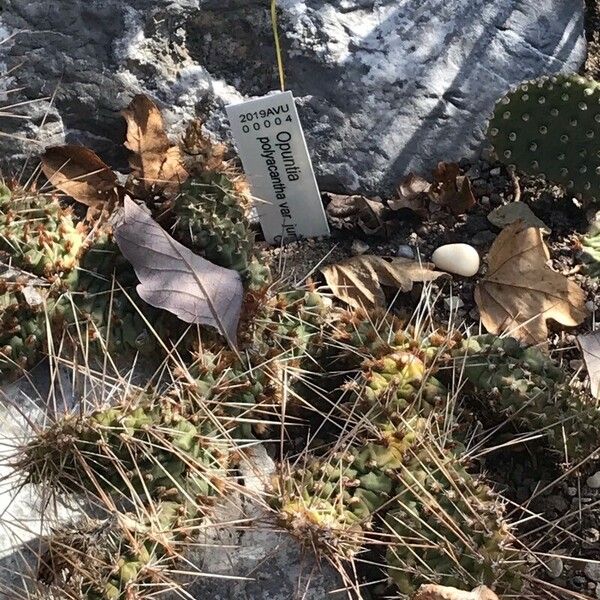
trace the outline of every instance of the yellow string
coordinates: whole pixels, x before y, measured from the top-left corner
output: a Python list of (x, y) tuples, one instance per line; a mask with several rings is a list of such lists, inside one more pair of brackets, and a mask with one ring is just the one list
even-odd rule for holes
[(280, 43), (278, 28), (277, 11), (276, 0), (271, 0), (271, 16), (274, 39), (279, 75), (281, 91), (285, 91), (285, 81), (283, 60)]

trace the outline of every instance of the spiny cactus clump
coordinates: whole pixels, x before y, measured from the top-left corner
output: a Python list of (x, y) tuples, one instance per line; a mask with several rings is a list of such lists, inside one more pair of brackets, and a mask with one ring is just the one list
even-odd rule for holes
[(43, 300), (41, 296), (33, 301), (28, 297), (25, 285), (14, 282), (0, 281), (0, 379), (20, 374), (31, 367), (36, 363), (47, 336), (47, 326)]
[(85, 227), (74, 223), (72, 209), (63, 207), (57, 199), (49, 195), (19, 190), (14, 194), (5, 186), (0, 186), (0, 258), (5, 262), (9, 262), (14, 266), (40, 277), (44, 277), (51, 281), (75, 268), (86, 239)]
[(464, 363), (464, 375), (478, 396), (484, 401), (487, 415), (494, 414), (504, 418), (510, 418), (527, 431), (543, 433), (549, 446), (561, 455), (565, 462), (577, 461), (586, 457), (598, 449), (598, 433), (600, 426), (600, 414), (597, 409), (582, 392), (570, 386), (567, 376), (552, 360), (536, 347), (525, 347), (513, 338), (501, 338), (488, 334), (469, 338), (455, 352), (457, 368), (462, 369)]
[(32, 438), (21, 451), (15, 466), (30, 483), (49, 483), (68, 492), (89, 493), (98, 496), (105, 491), (118, 498), (142, 499), (144, 503), (162, 501), (173, 501), (194, 506), (196, 510), (211, 504), (211, 499), (220, 494), (226, 474), (229, 448), (225, 431), (217, 426), (204, 405), (196, 405), (195, 399), (188, 395), (185, 399), (167, 396), (142, 395), (134, 398), (125, 398), (119, 405), (97, 410), (90, 414), (71, 414), (64, 416)]
[(169, 572), (177, 567), (177, 547), (185, 537), (187, 526), (185, 509), (175, 503), (164, 502), (143, 522), (126, 515), (119, 515), (107, 520), (87, 519), (70, 526), (65, 525), (52, 533), (47, 539), (45, 551), (40, 558), (37, 576), (38, 580), (59, 597), (87, 600), (124, 600), (135, 598), (139, 600), (155, 598), (173, 586)]
[(561, 75), (524, 83), (499, 101), (489, 125), (488, 135), (498, 158), (508, 164), (533, 175), (544, 175), (548, 180), (564, 185), (569, 192), (594, 200), (600, 197), (600, 83), (575, 75)]
[[(440, 420), (445, 420), (444, 401), (448, 394), (424, 361), (435, 364), (434, 346), (426, 344), (421, 349), (418, 338), (408, 341), (410, 334), (406, 330), (379, 343), (369, 332), (369, 326), (354, 320), (354, 333), (336, 335), (346, 340), (355, 339), (363, 353), (369, 345), (377, 350), (378, 358), (366, 358), (356, 370), (356, 379), (342, 386), (345, 391), (338, 404), (340, 418), (356, 426), (349, 428), (350, 443), (337, 442), (333, 453), (298, 464), (284, 466), (284, 475), (275, 482), (275, 502), (283, 525), (309, 545), (322, 551), (333, 560), (340, 556), (352, 558), (370, 541), (386, 540), (389, 573), (403, 595), (414, 592), (421, 582), (436, 581), (445, 585), (467, 580), (496, 586), (517, 593), (523, 584), (514, 569), (515, 551), (510, 547), (511, 535), (502, 515), (501, 504), (486, 485), (480, 484), (461, 466), (459, 447), (447, 436), (434, 435)], [(440, 342), (438, 352), (444, 352), (447, 345)]]

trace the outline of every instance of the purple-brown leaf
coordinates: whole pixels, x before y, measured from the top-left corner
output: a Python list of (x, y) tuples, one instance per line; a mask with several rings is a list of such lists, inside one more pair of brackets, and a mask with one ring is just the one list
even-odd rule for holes
[(142, 299), (152, 306), (169, 311), (185, 322), (209, 325), (218, 329), (234, 346), (243, 298), (243, 288), (240, 276), (236, 271), (218, 266), (195, 254), (174, 239), (154, 221), (149, 213), (126, 197), (124, 208), (124, 221), (115, 228), (115, 239), (124, 256), (130, 261), (140, 281), (136, 289)]

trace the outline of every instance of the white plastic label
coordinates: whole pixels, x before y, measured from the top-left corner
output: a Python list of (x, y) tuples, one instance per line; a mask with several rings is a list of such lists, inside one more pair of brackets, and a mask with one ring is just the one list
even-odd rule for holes
[(249, 181), (265, 239), (270, 243), (281, 244), (308, 237), (329, 235), (329, 228), (293, 97), (292, 92), (284, 92), (229, 106), (226, 108), (235, 142), (247, 177)]

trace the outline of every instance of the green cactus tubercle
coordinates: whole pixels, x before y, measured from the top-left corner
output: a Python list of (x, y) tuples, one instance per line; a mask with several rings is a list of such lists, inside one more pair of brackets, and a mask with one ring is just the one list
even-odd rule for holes
[(569, 192), (594, 200), (600, 197), (600, 83), (575, 75), (559, 75), (525, 83), (509, 93), (498, 102), (488, 128), (488, 135), (496, 155), (500, 160), (525, 172), (535, 175), (544, 175), (548, 180), (565, 186)]

